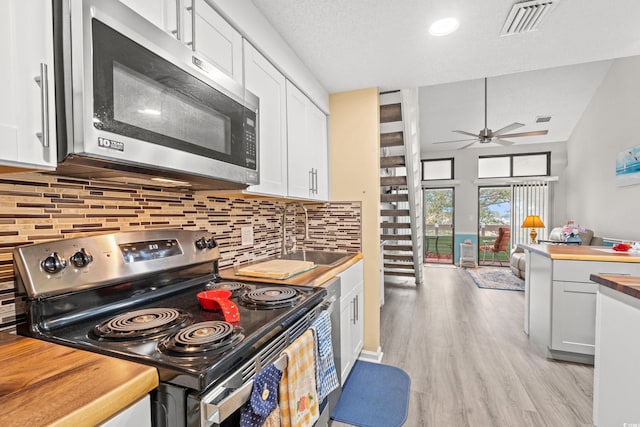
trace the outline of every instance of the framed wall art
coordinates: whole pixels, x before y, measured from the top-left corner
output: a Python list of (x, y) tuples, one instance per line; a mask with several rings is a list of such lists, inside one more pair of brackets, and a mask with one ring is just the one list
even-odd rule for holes
[(636, 146), (619, 152), (616, 158), (616, 168), (615, 175), (616, 187), (638, 184), (640, 184), (640, 146)]

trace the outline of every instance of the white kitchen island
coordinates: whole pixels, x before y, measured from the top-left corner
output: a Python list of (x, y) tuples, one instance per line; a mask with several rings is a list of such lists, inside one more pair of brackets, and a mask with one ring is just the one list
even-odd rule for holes
[(590, 280), (590, 274), (620, 274), (640, 276), (640, 255), (629, 253), (617, 253), (609, 248), (589, 246), (537, 244), (519, 246), (524, 249), (527, 264), (525, 278), (525, 308), (524, 329), (533, 343), (545, 349), (548, 357), (556, 359), (582, 363), (593, 364), (596, 347), (595, 333), (597, 284)]

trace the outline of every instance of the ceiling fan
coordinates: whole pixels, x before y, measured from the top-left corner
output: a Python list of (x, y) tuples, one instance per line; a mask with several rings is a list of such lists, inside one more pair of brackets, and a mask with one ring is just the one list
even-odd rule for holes
[(435, 142), (434, 144), (463, 142), (472, 141), (458, 149), (462, 149), (466, 148), (478, 142), (482, 144), (492, 142), (505, 146), (511, 146), (514, 142), (505, 140), (504, 138), (508, 138), (545, 135), (549, 132), (546, 130), (513, 133), (507, 133), (509, 132), (525, 125), (524, 124), (515, 122), (500, 129), (493, 131), (487, 127), (487, 79), (485, 76), (484, 81), (484, 128), (480, 130), (477, 134), (460, 130), (452, 130), (454, 132), (473, 137), (472, 139), (465, 139), (445, 141)]

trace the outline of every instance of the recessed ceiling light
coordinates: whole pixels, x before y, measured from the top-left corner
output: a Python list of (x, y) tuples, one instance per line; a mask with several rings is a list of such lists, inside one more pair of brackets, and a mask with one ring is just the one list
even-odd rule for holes
[(447, 17), (434, 22), (429, 28), (429, 33), (434, 36), (444, 36), (452, 33), (458, 29), (459, 25), (459, 21), (455, 18), (451, 17)]

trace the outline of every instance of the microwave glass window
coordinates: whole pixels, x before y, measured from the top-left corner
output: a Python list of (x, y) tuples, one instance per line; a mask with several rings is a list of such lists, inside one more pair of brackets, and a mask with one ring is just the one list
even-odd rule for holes
[(168, 89), (160, 83), (118, 62), (114, 62), (113, 75), (113, 118), (118, 121), (206, 148), (212, 149), (220, 153), (230, 154), (231, 141), (230, 136), (230, 118), (223, 115), (174, 91)]
[[(188, 66), (184, 64), (180, 67), (121, 34), (95, 18), (92, 20), (93, 112), (93, 124), (95, 128), (118, 135), (195, 154), (248, 168), (257, 169), (255, 154), (255, 133), (256, 113), (209, 84)], [(167, 43), (180, 43), (167, 35)]]

